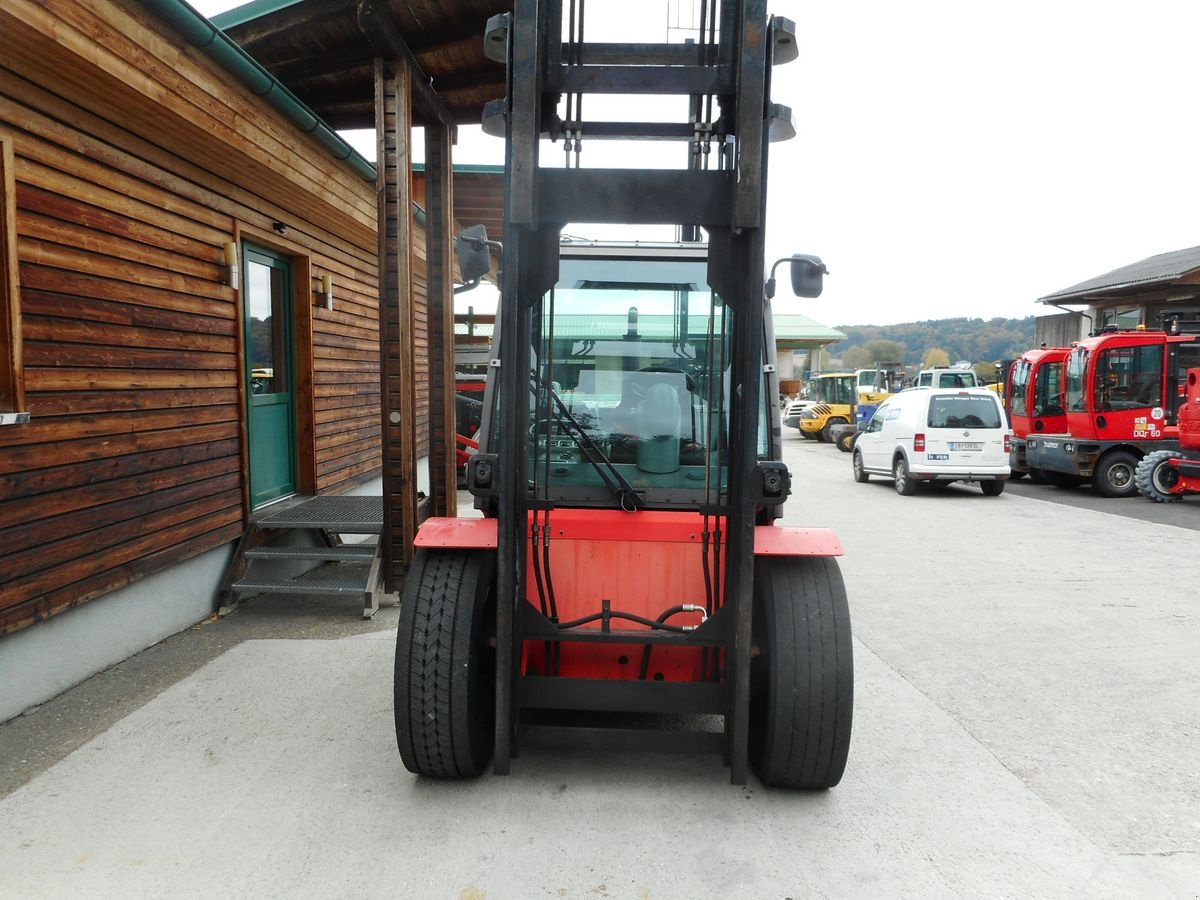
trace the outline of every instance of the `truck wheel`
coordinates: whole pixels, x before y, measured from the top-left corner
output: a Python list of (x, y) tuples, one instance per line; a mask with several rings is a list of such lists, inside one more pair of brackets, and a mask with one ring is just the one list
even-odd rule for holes
[(853, 702), (853, 663), (850, 620), (844, 583), (835, 558), (769, 557), (755, 562), (753, 628), (757, 654), (751, 662), (750, 760), (764, 785), (804, 789), (828, 789), (838, 784), (844, 771), (850, 742)]
[(916, 480), (911, 476), (906, 462), (903, 456), (897, 456), (894, 463), (893, 470), (894, 483), (896, 491), (901, 495), (910, 496), (916, 493), (917, 487)]
[(1072, 490), (1078, 488), (1081, 483), (1081, 479), (1077, 476), (1046, 469), (1042, 469), (1041, 474), (1044, 482), (1060, 489)]
[(821, 440), (828, 443), (834, 441), (832, 430), (834, 426), (848, 424), (847, 420), (843, 417), (837, 416), (829, 418), (826, 423), (821, 432)]
[(1003, 493), (1005, 486), (1004, 480), (993, 480), (991, 481), (981, 481), (980, 486), (983, 494), (987, 496), (998, 496)]
[(482, 773), (492, 755), (494, 734), (495, 654), (490, 642), (494, 634), (494, 553), (457, 550), (417, 550), (406, 580), (400, 610), (395, 664), (394, 709), (396, 735), (402, 761), (409, 771), (425, 776), (454, 778), (475, 777)]
[(1028, 476), (1031, 483), (1036, 484), (1046, 484), (1047, 482), (1046, 476), (1044, 470), (1037, 468), (1030, 468), (1028, 471)]
[(851, 452), (857, 439), (858, 431), (848, 431), (839, 434), (836, 440), (836, 445), (839, 450), (843, 452)]
[(868, 483), (870, 476), (865, 470), (863, 463), (861, 452), (856, 449), (853, 453), (852, 461), (852, 465), (854, 480), (859, 483)]
[(1108, 498), (1125, 498), (1135, 496), (1138, 492), (1135, 474), (1139, 458), (1131, 452), (1115, 450), (1102, 457), (1093, 474), (1093, 485), (1098, 492)]
[(1167, 464), (1170, 459), (1182, 458), (1180, 454), (1170, 450), (1160, 450), (1148, 454), (1139, 462), (1135, 471), (1135, 482), (1140, 493), (1146, 498), (1155, 502), (1164, 503), (1179, 502), (1183, 495), (1171, 493), (1171, 489), (1178, 483), (1179, 477), (1178, 470)]

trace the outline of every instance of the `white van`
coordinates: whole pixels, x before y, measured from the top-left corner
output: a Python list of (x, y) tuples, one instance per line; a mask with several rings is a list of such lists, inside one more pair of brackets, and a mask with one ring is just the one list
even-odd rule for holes
[(878, 408), (866, 429), (859, 436), (851, 456), (855, 480), (865, 484), (872, 474), (892, 477), (899, 494), (912, 495), (920, 482), (977, 481), (985, 495), (998, 496), (1010, 475), (1009, 458), (1011, 435), (998, 395), (984, 387), (953, 390), (913, 388), (890, 397)]

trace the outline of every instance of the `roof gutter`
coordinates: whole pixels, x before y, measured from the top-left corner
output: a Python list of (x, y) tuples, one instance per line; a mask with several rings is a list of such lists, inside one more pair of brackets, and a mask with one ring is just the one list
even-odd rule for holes
[(193, 46), (202, 50), (216, 63), (236, 78), (253, 94), (264, 99), (276, 110), (284, 115), (298, 130), (313, 137), (336, 159), (347, 162), (363, 179), (372, 183), (376, 181), (376, 169), (268, 71), (206, 18), (182, 0), (141, 0), (142, 4), (167, 22)]

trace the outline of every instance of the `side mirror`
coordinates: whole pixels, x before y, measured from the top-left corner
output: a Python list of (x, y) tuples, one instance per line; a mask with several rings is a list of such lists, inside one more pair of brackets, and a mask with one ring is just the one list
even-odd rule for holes
[(821, 296), (823, 288), (823, 277), (829, 271), (819, 257), (802, 255), (792, 255), (790, 263), (792, 290), (797, 297), (814, 298)]
[(485, 226), (480, 224), (464, 229), (455, 239), (455, 247), (462, 281), (469, 283), (476, 282), (491, 271), (491, 259)]

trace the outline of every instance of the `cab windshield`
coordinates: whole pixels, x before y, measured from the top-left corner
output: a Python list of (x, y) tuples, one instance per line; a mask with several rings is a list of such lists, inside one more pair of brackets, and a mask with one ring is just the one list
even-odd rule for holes
[(1029, 361), (1022, 359), (1013, 366), (1010, 402), (1012, 414), (1018, 416), (1028, 416), (1027, 392), (1032, 366)]
[(1088, 350), (1084, 347), (1076, 347), (1069, 356), (1067, 363), (1067, 397), (1068, 409), (1073, 412), (1083, 412), (1087, 410), (1085, 393)]
[(821, 403), (841, 405), (848, 405), (852, 403), (855, 386), (855, 376), (850, 375), (830, 377), (821, 377), (815, 380), (815, 399)]
[(674, 283), (606, 281), (565, 277), (533, 309), (535, 370), (531, 379), (530, 466), (531, 490), (540, 499), (629, 508), (631, 490), (650, 506), (693, 505), (701, 498), (721, 503), (727, 480), (727, 443), (733, 312), (705, 286), (705, 264), (700, 261)]

